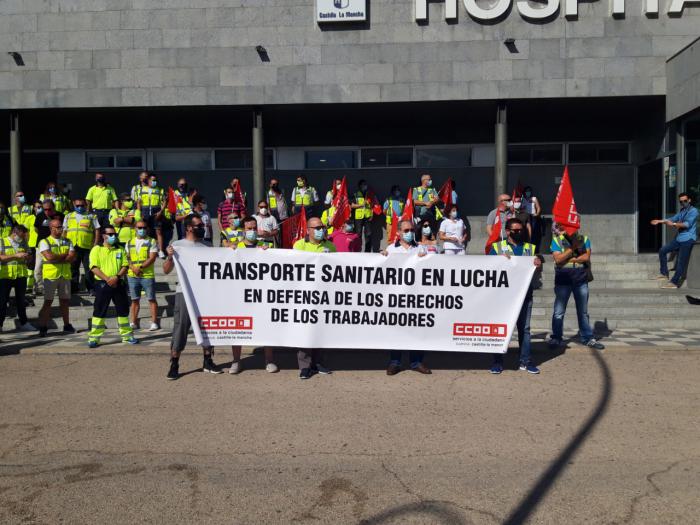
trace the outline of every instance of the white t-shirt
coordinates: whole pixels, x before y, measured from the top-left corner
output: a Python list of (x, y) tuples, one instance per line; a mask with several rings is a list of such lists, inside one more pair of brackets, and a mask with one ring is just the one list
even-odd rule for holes
[(275, 217), (271, 215), (265, 215), (255, 214), (254, 217), (256, 219), (257, 223), (258, 230), (266, 232), (271, 232), (278, 228), (278, 223)]
[(385, 251), (390, 254), (395, 253), (400, 253), (409, 254), (418, 253), (420, 247), (417, 245), (413, 246), (412, 244), (407, 247), (402, 246), (404, 245), (394, 243), (387, 246)]
[(443, 241), (443, 248), (447, 250), (460, 250), (465, 248), (461, 240), (465, 232), (465, 226), (463, 221), (460, 217), (453, 221), (447, 217), (440, 225), (439, 231), (443, 233), (448, 237), (454, 237), (460, 239), (460, 242), (456, 243), (449, 241)]

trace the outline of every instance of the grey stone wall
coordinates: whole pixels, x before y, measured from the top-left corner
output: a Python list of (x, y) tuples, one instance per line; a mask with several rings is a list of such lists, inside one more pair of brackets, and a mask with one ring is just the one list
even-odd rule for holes
[[(370, 0), (370, 21), (351, 27), (321, 27), (314, 21), (313, 0), (4, 0), (0, 2), (0, 50), (21, 52), (26, 65), (20, 69), (4, 51), (0, 56), (0, 108), (207, 105), (363, 102), (514, 98), (612, 96), (666, 94), (665, 59), (696, 38), (700, 25), (700, 7), (687, 5), (681, 17), (671, 18), (666, 13), (670, 0), (661, 0), (659, 18), (644, 17), (638, 2), (628, 2), (626, 18), (611, 18), (609, 1), (581, 2), (577, 20), (566, 20), (561, 11), (552, 21), (535, 24), (524, 20), (514, 8), (503, 21), (486, 26), (469, 18), (460, 0), (457, 22), (445, 22), (442, 2), (429, 3), (429, 24), (418, 24), (414, 19), (413, 0)], [(263, 64), (253, 47), (260, 44), (267, 49), (271, 61)], [(518, 53), (510, 53), (502, 43), (505, 38), (515, 38)]]
[(700, 38), (669, 60), (666, 67), (668, 88), (666, 110), (666, 117), (667, 121), (673, 120), (700, 107)]

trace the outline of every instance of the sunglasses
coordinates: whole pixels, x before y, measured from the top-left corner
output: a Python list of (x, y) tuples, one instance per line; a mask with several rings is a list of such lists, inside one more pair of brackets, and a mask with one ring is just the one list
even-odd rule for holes
[(317, 231), (326, 229), (325, 228), (324, 226), (318, 226), (316, 227), (311, 227), (309, 228), (313, 229)]
[(684, 204), (689, 202), (691, 201), (687, 200), (682, 199), (678, 201), (682, 204)]
[(408, 233), (414, 231), (411, 229), (405, 229), (400, 231), (403, 233)]

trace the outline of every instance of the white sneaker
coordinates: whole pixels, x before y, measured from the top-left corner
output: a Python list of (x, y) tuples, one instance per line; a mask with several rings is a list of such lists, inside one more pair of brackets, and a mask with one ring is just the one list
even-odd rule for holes
[(137, 324), (135, 323), (129, 323), (131, 329), (133, 330), (137, 329)]
[(272, 363), (268, 363), (266, 366), (266, 371), (269, 373), (275, 373), (279, 371), (279, 369), (276, 364)]
[(38, 330), (33, 326), (33, 325), (28, 322), (23, 325), (21, 325), (18, 329), (18, 331), (23, 332), (30, 332)]
[(159, 257), (162, 259), (166, 259), (166, 255), (165, 254), (161, 249), (158, 253)]
[(233, 362), (229, 370), (229, 374), (235, 375), (240, 373), (242, 368), (240, 362)]
[(156, 323), (151, 323), (150, 327), (149, 327), (148, 331), (156, 331), (160, 329), (160, 326)]

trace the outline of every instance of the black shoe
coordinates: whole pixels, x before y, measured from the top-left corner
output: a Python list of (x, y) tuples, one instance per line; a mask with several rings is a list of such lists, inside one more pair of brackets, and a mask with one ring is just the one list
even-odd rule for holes
[(299, 377), (300, 379), (305, 380), (310, 378), (313, 374), (311, 368), (302, 368), (300, 372)]
[(75, 333), (76, 331), (72, 324), (67, 324), (63, 326), (63, 332), (66, 333)]
[(39, 329), (39, 333), (40, 337), (47, 337), (48, 328), (46, 327), (40, 327)]
[(213, 361), (214, 360), (210, 357), (206, 357), (204, 360), (203, 365), (203, 371), (206, 373), (219, 374), (223, 373), (222, 371), (218, 369), (218, 368)]
[(175, 380), (179, 378), (179, 364), (177, 361), (171, 360), (170, 368), (168, 373), (167, 375), (167, 379), (171, 380)]

